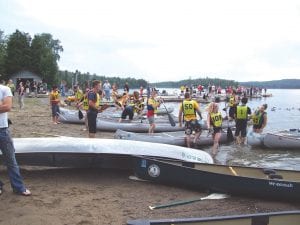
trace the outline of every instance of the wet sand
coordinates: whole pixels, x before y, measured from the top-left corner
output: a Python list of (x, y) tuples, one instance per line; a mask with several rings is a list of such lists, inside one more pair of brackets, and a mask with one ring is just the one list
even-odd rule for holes
[[(171, 201), (206, 196), (207, 193), (199, 192), (173, 187), (144, 182), (140, 182), (129, 180), (130, 171), (95, 169), (70, 169), (21, 166), (21, 170), (25, 183), (31, 190), (33, 194), (30, 198), (13, 194), (9, 184), (5, 168), (0, 166), (0, 179), (5, 183), (4, 192), (0, 197), (0, 224), (32, 225), (39, 224), (49, 225), (66, 224), (84, 225), (95, 224), (126, 224), (127, 219), (149, 218), (156, 219), (160, 218), (199, 217), (231, 215), (277, 211), (300, 210), (300, 203), (287, 203), (275, 201), (269, 201), (251, 198), (233, 197), (220, 200), (206, 200), (186, 205), (150, 211), (148, 205), (164, 203)], [(87, 137), (87, 132), (83, 131), (84, 125), (70, 124), (62, 124), (56, 125), (52, 124), (50, 109), (47, 99), (25, 98), (25, 110), (19, 111), (15, 100), (13, 109), (9, 116), (13, 123), (10, 129), (13, 137), (35, 137), (49, 135), (59, 135), (77, 137)], [(103, 132), (97, 132), (96, 138), (113, 138), (113, 133)]]

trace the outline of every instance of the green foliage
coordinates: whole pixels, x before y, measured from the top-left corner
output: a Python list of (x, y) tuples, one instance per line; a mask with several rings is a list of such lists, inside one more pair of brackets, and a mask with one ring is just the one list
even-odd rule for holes
[(70, 87), (75, 84), (76, 84), (76, 73), (77, 75), (77, 84), (78, 84), (83, 88), (89, 87), (90, 86), (92, 81), (95, 80), (99, 80), (103, 82), (107, 79), (111, 85), (116, 84), (119, 88), (123, 88), (126, 82), (127, 82), (130, 88), (140, 88), (140, 86), (146, 87), (147, 85), (147, 81), (143, 79), (137, 79), (129, 77), (125, 78), (115, 77), (102, 76), (94, 74), (92, 75), (89, 73), (82, 73), (79, 71), (72, 72), (66, 71), (59, 71), (59, 76), (60, 81), (65, 81), (67, 86)]
[(6, 53), (5, 58), (5, 68), (6, 74), (12, 74), (18, 72), (22, 70), (30, 70), (31, 66), (31, 53), (30, 48), (31, 38), (29, 34), (27, 33), (21, 32), (17, 29), (16, 32), (9, 36), (7, 43)]
[(260, 82), (256, 81), (252, 82), (240, 82), (240, 85), (251, 87), (250, 86), (256, 87), (265, 88), (271, 89), (269, 88), (276, 89), (299, 89), (300, 87), (300, 79), (282, 79), (282, 80), (264, 81)]
[[(5, 63), (6, 49), (6, 40), (4, 36), (4, 32), (0, 30), (0, 75), (3, 75), (3, 77), (5, 73), (5, 69), (4, 67)], [(3, 79), (1, 76), (0, 79)]]
[(57, 61), (59, 60), (60, 56), (59, 57), (59, 52), (63, 51), (63, 49), (61, 45), (59, 40), (53, 40), (52, 36), (53, 35), (44, 33), (39, 35), (35, 35), (33, 40), (32, 41), (31, 45), (32, 67), (32, 71), (36, 73), (41, 75), (45, 82), (50, 83), (50, 84), (57, 83), (58, 79), (57, 75), (58, 73), (58, 68)]
[(58, 83), (58, 67), (57, 62), (60, 58), (59, 53), (63, 51), (62, 47), (59, 40), (54, 40), (51, 34), (42, 33), (44, 34), (35, 35), (33, 39), (31, 37), (28, 33), (20, 32), (22, 31), (17, 30), (6, 39), (4, 39), (4, 33), (0, 29), (0, 73), (3, 73), (3, 79), (8, 79), (10, 75), (23, 70), (26, 70), (37, 73), (46, 82), (50, 84)]
[(181, 86), (190, 86), (192, 85), (197, 86), (201, 84), (201, 85), (206, 87), (209, 85), (221, 86), (223, 88), (230, 86), (237, 87), (239, 83), (233, 80), (228, 80), (216, 78), (211, 78), (205, 77), (207, 78), (190, 79), (182, 80), (174, 82), (169, 81), (165, 82), (162, 82), (151, 84), (159, 88), (163, 87), (170, 88), (177, 88)]

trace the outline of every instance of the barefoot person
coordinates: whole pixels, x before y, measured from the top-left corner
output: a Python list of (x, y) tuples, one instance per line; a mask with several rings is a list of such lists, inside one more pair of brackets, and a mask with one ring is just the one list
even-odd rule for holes
[[(31, 193), (25, 186), (22, 179), (17, 162), (15, 158), (15, 151), (11, 136), (8, 127), (8, 114), (7, 112), (11, 110), (12, 106), (12, 94), (10, 88), (2, 85), (0, 85), (0, 148), (2, 153), (2, 157), (5, 164), (6, 164), (11, 185), (12, 188), (15, 193), (25, 196), (31, 195)], [(0, 195), (2, 194), (3, 188), (3, 184), (0, 180)]]
[(235, 136), (236, 138), (236, 144), (240, 145), (245, 143), (245, 139), (247, 132), (247, 126), (248, 116), (252, 115), (251, 114), (251, 109), (246, 105), (248, 101), (248, 98), (244, 97), (243, 97), (241, 101), (242, 105), (238, 105), (236, 108), (235, 116), (236, 126)]
[(155, 116), (157, 109), (160, 105), (160, 103), (156, 98), (157, 94), (156, 90), (152, 90), (150, 98), (147, 99), (147, 117), (150, 125), (148, 133), (151, 134), (153, 134), (155, 129)]
[(200, 117), (201, 120), (203, 118), (202, 117), (199, 105), (196, 101), (191, 99), (190, 97), (190, 93), (186, 91), (185, 96), (185, 98), (180, 106), (179, 111), (179, 116), (178, 114), (179, 120), (179, 126), (182, 127), (182, 117), (185, 122), (185, 130), (187, 147), (191, 147), (191, 133), (192, 135), (195, 131), (194, 142), (195, 144), (197, 139), (198, 140), (201, 134), (201, 126), (198, 121), (197, 118), (197, 113)]
[(58, 91), (58, 87), (55, 85), (54, 85), (50, 94), (50, 102), (52, 113), (52, 120), (53, 124), (59, 124), (60, 122), (58, 121), (59, 117), (60, 109), (59, 111), (60, 96)]
[(212, 126), (213, 130), (213, 136), (212, 134), (213, 139), (212, 156), (214, 159), (217, 154), (219, 145), (219, 141), (221, 137), (222, 127), (222, 116), (220, 110), (219, 112), (219, 107), (217, 103), (214, 102), (210, 103), (210, 104), (208, 108), (207, 121), (207, 128), (210, 130)]
[(92, 89), (89, 91), (88, 96), (88, 105), (89, 107), (87, 113), (88, 124), (89, 134), (89, 138), (95, 138), (97, 121), (97, 116), (98, 112), (102, 112), (102, 111), (110, 106), (106, 105), (103, 105), (101, 108), (100, 103), (100, 96), (99, 92), (101, 89), (101, 82), (98, 80), (94, 80), (92, 84)]

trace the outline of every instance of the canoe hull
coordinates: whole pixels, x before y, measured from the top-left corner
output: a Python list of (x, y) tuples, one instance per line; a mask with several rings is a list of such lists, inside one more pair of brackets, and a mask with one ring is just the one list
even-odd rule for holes
[[(128, 140), (102, 139), (76, 138), (68, 137), (55, 137), (51, 138), (16, 138), (13, 140), (16, 151), (16, 155), (21, 164), (26, 165), (53, 166), (64, 166), (85, 167), (93, 167), (104, 164), (106, 155), (107, 159), (112, 158), (123, 158), (130, 157), (133, 155), (140, 155), (157, 157), (162, 158), (169, 158), (187, 161), (212, 163), (213, 161), (210, 155), (204, 151), (169, 145), (154, 143), (150, 146), (148, 143)], [(2, 156), (0, 152), (0, 157)]]
[[(186, 146), (186, 139), (185, 135), (183, 131), (178, 132), (158, 133), (152, 135), (146, 134), (141, 134), (120, 130), (118, 129), (115, 133), (114, 138), (116, 139), (120, 139), (131, 140), (148, 142), (155, 143), (159, 143), (175, 145), (180, 146)], [(212, 145), (213, 144), (213, 140), (211, 135), (207, 135), (207, 133), (204, 133), (206, 134), (200, 136), (200, 137), (195, 144), (198, 146)], [(226, 143), (227, 141), (227, 133), (223, 132), (220, 139), (220, 143)]]
[(215, 217), (193, 218), (182, 218), (174, 219), (176, 218), (168, 219), (152, 219), (147, 220), (143, 219), (137, 220), (131, 220), (127, 221), (127, 225), (153, 225), (157, 224), (162, 225), (178, 224), (201, 225), (250, 225), (250, 224), (255, 225), (269, 225), (267, 224), (276, 225), (281, 225), (285, 224), (292, 225), (298, 225), (300, 220), (300, 211), (286, 211), (284, 212), (276, 212), (262, 213), (243, 215), (223, 216)]
[(294, 136), (290, 135), (286, 135), (282, 133), (267, 133), (264, 138), (264, 145), (269, 148), (273, 148), (294, 149), (300, 149), (300, 135)]
[[(136, 157), (135, 160), (135, 173), (139, 178), (165, 184), (177, 185), (190, 188), (197, 190), (207, 190), (224, 193), (229, 193), (235, 195), (239, 195), (288, 201), (300, 201), (300, 182), (296, 182), (288, 180), (277, 180), (268, 178), (262, 168), (242, 167), (235, 167), (238, 172), (237, 174), (232, 167), (219, 165), (202, 165), (191, 163), (181, 163), (181, 165), (176, 165), (179, 163), (167, 162), (162, 160), (158, 160), (146, 158)], [(300, 171), (286, 171), (280, 170), (278, 174), (285, 174), (282, 176), (292, 177), (288, 174), (292, 174), (299, 179), (300, 175)], [(238, 175), (239, 171), (241, 171), (245, 174), (258, 174), (260, 178)], [(191, 168), (194, 166), (198, 168)]]

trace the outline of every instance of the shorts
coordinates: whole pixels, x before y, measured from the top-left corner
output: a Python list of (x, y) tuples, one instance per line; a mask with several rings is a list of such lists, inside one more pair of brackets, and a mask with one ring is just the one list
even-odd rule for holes
[(220, 133), (222, 131), (222, 127), (213, 127), (213, 134)]
[(236, 127), (235, 136), (239, 136), (241, 133), (241, 137), (246, 137), (247, 131), (247, 120), (236, 120)]
[(87, 114), (88, 123), (89, 133), (96, 133), (97, 116), (97, 112), (95, 111), (88, 111)]
[(53, 104), (52, 107), (52, 117), (58, 116), (59, 112), (60, 114), (59, 105), (57, 104)]
[(127, 116), (129, 116), (129, 120), (132, 120), (134, 115), (133, 108), (132, 106), (126, 106), (122, 113), (121, 117), (122, 119), (126, 119)]
[(154, 124), (155, 120), (154, 116), (150, 116), (149, 118), (148, 116), (148, 121), (150, 125), (153, 124)]
[(194, 132), (193, 131), (196, 133), (200, 132), (202, 130), (201, 126), (197, 120), (193, 120), (189, 121), (185, 121), (185, 133), (186, 135), (190, 135)]

